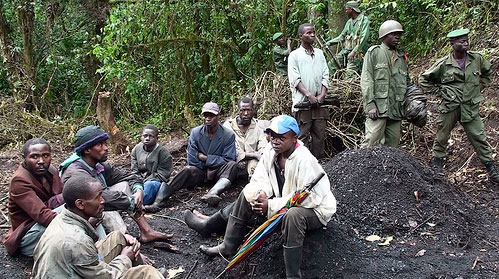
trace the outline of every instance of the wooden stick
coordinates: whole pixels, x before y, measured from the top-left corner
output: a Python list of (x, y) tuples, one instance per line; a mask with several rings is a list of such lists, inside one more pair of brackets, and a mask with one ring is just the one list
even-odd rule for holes
[(7, 222), (8, 223), (10, 223), (10, 220), (9, 219), (1, 209), (0, 212)]
[(472, 266), (472, 270), (474, 270), (479, 260), (479, 257), (477, 256)]
[(194, 263), (193, 267), (192, 267), (184, 279), (188, 279), (197, 265), (198, 261), (197, 259)]
[(183, 223), (184, 225), (188, 225), (185, 222), (177, 218), (165, 215), (157, 214), (149, 214), (147, 215), (157, 216), (155, 217), (160, 217), (173, 220)]
[(434, 214), (428, 218), (423, 222), (421, 223), (409, 232), (412, 233), (423, 225), (431, 219), (436, 215), (436, 213)]

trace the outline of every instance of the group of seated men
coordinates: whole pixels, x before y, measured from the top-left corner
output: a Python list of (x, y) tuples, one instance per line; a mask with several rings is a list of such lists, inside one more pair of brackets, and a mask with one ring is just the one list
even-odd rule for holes
[[(125, 171), (107, 163), (108, 152), (107, 141), (110, 136), (97, 126), (86, 126), (75, 134), (75, 153), (61, 164), (58, 171), (51, 163), (51, 147), (44, 139), (36, 138), (27, 141), (22, 148), (23, 161), (13, 175), (9, 191), (9, 211), (12, 227), (2, 240), (10, 255), (21, 254), (34, 257), (33, 278), (164, 278), (163, 272), (145, 264), (149, 260), (140, 253), (140, 243), (164, 241), (173, 236), (152, 229), (144, 216), (144, 212), (155, 212), (166, 206), (168, 199), (176, 190), (202, 184), (214, 184), (201, 200), (216, 207), (221, 199), (221, 193), (230, 187), (241, 173), (247, 173), (250, 183), (245, 187), (236, 201), (209, 217), (187, 211), (185, 215), (187, 225), (202, 234), (225, 231), (224, 243), (215, 247), (200, 246), (201, 252), (211, 256), (222, 255), (229, 256), (235, 253), (242, 240), (249, 222), (262, 222), (280, 210), (294, 192), (313, 180), (322, 169), (317, 160), (298, 139), (299, 129), (296, 120), (289, 116), (278, 116), (270, 123), (253, 118), (254, 108), (252, 100), (246, 97), (238, 102), (239, 114), (221, 125), (219, 121), (220, 107), (210, 101), (202, 107), (203, 124), (193, 129), (189, 137), (187, 160), (187, 166), (171, 179), (172, 157), (165, 147), (158, 143), (158, 129), (150, 124), (143, 129), (140, 142), (131, 152), (131, 171)], [(327, 175), (321, 179), (308, 198), (299, 209), (290, 210), (283, 222), (282, 231), (285, 236), (284, 253), (288, 278), (300, 278), (301, 252), (305, 231), (326, 225), (336, 210), (336, 202), (331, 192)], [(128, 211), (140, 229), (140, 237), (136, 239), (126, 233), (126, 226), (119, 211)]]

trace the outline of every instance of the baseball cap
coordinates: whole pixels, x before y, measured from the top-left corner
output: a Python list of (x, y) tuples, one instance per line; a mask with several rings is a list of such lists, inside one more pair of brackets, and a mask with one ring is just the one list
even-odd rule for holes
[(217, 115), (219, 114), (220, 109), (218, 105), (216, 103), (212, 102), (208, 102), (204, 104), (202, 108), (202, 114), (206, 113), (204, 112), (209, 112), (214, 114)]
[(271, 130), (272, 131), (278, 134), (284, 134), (290, 131), (292, 131), (297, 135), (300, 133), (299, 128), (297, 122), (293, 117), (286, 115), (281, 115), (272, 119), (270, 126), (264, 131), (269, 134)]

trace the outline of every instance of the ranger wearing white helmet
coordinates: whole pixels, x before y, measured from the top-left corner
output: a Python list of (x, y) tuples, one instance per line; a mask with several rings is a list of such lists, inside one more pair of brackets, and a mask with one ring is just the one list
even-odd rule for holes
[(361, 146), (372, 146), (378, 144), (383, 144), (389, 146), (399, 146), (401, 127), (401, 121), (405, 116), (404, 101), (407, 88), (413, 84), (408, 71), (408, 56), (404, 53), (396, 48), (404, 31), (401, 24), (394, 20), (387, 20), (379, 27), (379, 38), (383, 42), (379, 45), (376, 45), (369, 48), (364, 58), (363, 67), (361, 77), (361, 88), (363, 96), (364, 109), (366, 114), (365, 131), (365, 137)]

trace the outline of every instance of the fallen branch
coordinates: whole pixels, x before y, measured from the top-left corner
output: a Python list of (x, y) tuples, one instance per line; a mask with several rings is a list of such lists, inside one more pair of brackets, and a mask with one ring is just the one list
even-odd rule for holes
[(436, 213), (434, 214), (421, 223), (409, 232), (412, 233), (425, 224), (430, 220), (436, 215)]
[(197, 265), (198, 264), (198, 260), (197, 259), (194, 263), (193, 267), (192, 267), (184, 279), (188, 279)]
[(157, 214), (147, 214), (149, 215), (157, 217), (160, 217), (173, 220), (183, 223), (184, 225), (188, 225), (185, 222), (177, 218), (165, 215)]
[(9, 219), (1, 209), (0, 212), (5, 219), (7, 223), (10, 223)]
[(473, 261), (472, 270), (474, 270), (475, 269), (478, 262), (480, 261), (478, 256), (476, 256), (476, 258), (474, 262)]

